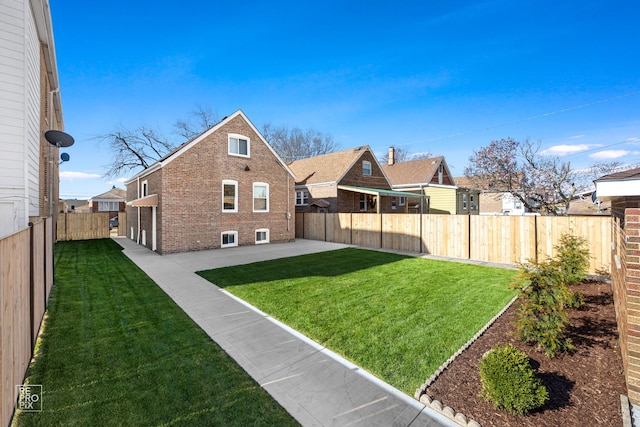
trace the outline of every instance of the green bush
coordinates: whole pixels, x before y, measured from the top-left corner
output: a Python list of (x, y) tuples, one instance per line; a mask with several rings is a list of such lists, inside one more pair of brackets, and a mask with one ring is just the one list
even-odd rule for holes
[(516, 330), (519, 338), (526, 343), (535, 345), (537, 351), (543, 351), (550, 357), (555, 357), (557, 353), (570, 351), (575, 348), (565, 332), (570, 323), (566, 308), (571, 298), (572, 294), (568, 287), (563, 284), (562, 275), (555, 261), (549, 260), (532, 268), (521, 270), (521, 275), (525, 277), (528, 285), (520, 289), (520, 303), (516, 325)]
[(555, 248), (557, 252), (556, 258), (559, 263), (559, 266), (562, 273), (562, 277), (566, 285), (571, 285), (581, 283), (587, 276), (589, 267), (590, 255), (587, 245), (587, 241), (583, 238), (571, 235), (565, 234), (561, 236), (559, 243)]
[(522, 266), (520, 276), (522, 280), (516, 286), (520, 288), (520, 304), (516, 328), (519, 338), (527, 343), (535, 345), (537, 350), (543, 351), (550, 357), (554, 357), (559, 353), (576, 349), (566, 334), (566, 329), (571, 325), (566, 307), (577, 308), (584, 304), (584, 294), (577, 292), (572, 292), (568, 286), (581, 282), (587, 275), (589, 260), (589, 253), (584, 239), (569, 235), (563, 235), (558, 246), (556, 246), (557, 257), (532, 266)]
[(537, 374), (536, 370), (532, 367), (528, 356), (511, 344), (496, 347), (483, 357), (480, 364), (480, 376), (482, 384), (482, 390), (481, 394), (484, 399), (493, 403), (495, 407), (510, 413), (525, 414), (543, 406), (549, 398), (548, 391)]

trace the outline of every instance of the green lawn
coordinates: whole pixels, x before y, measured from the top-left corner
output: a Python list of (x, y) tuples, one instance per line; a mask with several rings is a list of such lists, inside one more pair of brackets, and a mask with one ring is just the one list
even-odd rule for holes
[(57, 243), (55, 249), (56, 283), (52, 292), (45, 329), (38, 344), (37, 358), (28, 370), (28, 382), (43, 386), (43, 411), (39, 413), (17, 413), (17, 426), (77, 426), (190, 425), (249, 426), (298, 425), (293, 418), (277, 403), (195, 324), (191, 321), (155, 283), (122, 254), (120, 247), (113, 240), (100, 240)]
[(205, 278), (357, 364), (410, 395), (443, 363), (510, 301), (516, 292), (508, 286), (516, 272), (511, 270), (410, 257), (378, 251), (348, 248), (334, 251), (199, 272)]

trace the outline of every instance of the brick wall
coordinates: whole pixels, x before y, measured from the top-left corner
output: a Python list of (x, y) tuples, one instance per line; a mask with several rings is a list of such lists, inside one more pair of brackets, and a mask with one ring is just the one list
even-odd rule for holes
[[(274, 243), (294, 240), (295, 219), (294, 180), (252, 128), (241, 116), (236, 116), (213, 133), (167, 163), (160, 169), (140, 179), (148, 181), (148, 194), (158, 194), (157, 239), (157, 251), (164, 254), (221, 247), (221, 233), (225, 231), (238, 231), (238, 245), (255, 245), (256, 229), (269, 229), (269, 241)], [(222, 193), (223, 180), (232, 180), (237, 182), (238, 201), (237, 212), (223, 212)], [(253, 183), (266, 183), (269, 187), (269, 212), (253, 212)], [(231, 132), (249, 138), (249, 157), (228, 155), (228, 136)], [(140, 228), (146, 230), (147, 246), (151, 246), (151, 207), (140, 208)], [(129, 226), (137, 222), (137, 208), (128, 208)], [(127, 187), (129, 201), (138, 196), (134, 182)], [(292, 214), (287, 218), (287, 212)]]
[(626, 281), (627, 305), (626, 309), (627, 349), (626, 353), (627, 383), (629, 398), (632, 404), (640, 406), (640, 208), (630, 208), (625, 210), (626, 259), (624, 260), (626, 265)]

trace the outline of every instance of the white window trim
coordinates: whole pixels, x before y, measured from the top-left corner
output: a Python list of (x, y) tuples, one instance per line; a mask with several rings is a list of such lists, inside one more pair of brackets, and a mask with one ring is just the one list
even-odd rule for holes
[(405, 206), (406, 202), (406, 200), (405, 196), (400, 196), (399, 199), (398, 205), (401, 206)]
[[(221, 248), (231, 247), (235, 247), (238, 246), (238, 231), (233, 230), (229, 230), (227, 231), (223, 231), (221, 234), (221, 241), (220, 239), (221, 244)], [(234, 236), (234, 243), (230, 244), (224, 244), (224, 236), (230, 234)]]
[[(372, 163), (368, 161), (364, 160), (362, 163), (362, 172), (363, 176), (372, 176)], [(368, 167), (368, 173), (365, 173), (365, 165), (369, 166)]]
[(148, 182), (149, 181), (145, 180), (141, 182), (141, 197), (145, 197), (149, 195), (148, 192)]
[[(238, 182), (234, 180), (223, 180), (221, 189), (222, 193), (222, 212), (227, 213), (238, 213)], [(234, 196), (234, 209), (225, 209), (224, 204), (225, 199), (224, 190), (225, 185), (232, 185), (235, 187)]]
[[(233, 156), (248, 158), (250, 157), (250, 138), (240, 134), (228, 134), (228, 155)], [(245, 155), (246, 154), (235, 153), (231, 151), (231, 141), (232, 137), (234, 139), (242, 139), (247, 141), (247, 154)]]
[[(265, 229), (256, 229), (255, 232), (255, 244), (264, 244), (269, 243), (270, 239), (270, 236), (269, 229), (263, 228)], [(258, 233), (260, 232), (265, 232), (266, 234), (266, 240), (258, 241)]]
[[(297, 190), (295, 196), (295, 206), (306, 206), (308, 205), (309, 197), (309, 192), (306, 190)], [(303, 202), (302, 203), (298, 203), (298, 196), (300, 192), (301, 194), (300, 200)], [(305, 193), (306, 195), (306, 204), (305, 201)]]
[[(360, 212), (367, 212), (367, 203), (368, 201), (365, 193), (360, 193), (359, 204), (359, 208)], [(364, 210), (363, 208), (364, 205)]]
[[(270, 191), (269, 184), (264, 182), (254, 182), (253, 185), (253, 196), (252, 200), (253, 208), (253, 212), (260, 213), (265, 212), (269, 212), (270, 204)], [(266, 187), (266, 209), (262, 210), (256, 210), (255, 206), (256, 194), (256, 186), (262, 186)]]

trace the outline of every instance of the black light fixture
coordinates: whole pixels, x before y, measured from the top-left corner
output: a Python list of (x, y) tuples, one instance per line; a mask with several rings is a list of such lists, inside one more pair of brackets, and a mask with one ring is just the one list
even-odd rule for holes
[(247, 164), (244, 169), (244, 171), (250, 171), (250, 168)]

